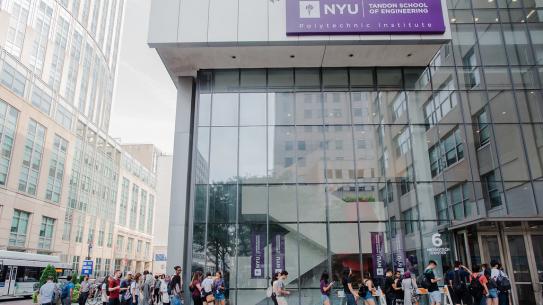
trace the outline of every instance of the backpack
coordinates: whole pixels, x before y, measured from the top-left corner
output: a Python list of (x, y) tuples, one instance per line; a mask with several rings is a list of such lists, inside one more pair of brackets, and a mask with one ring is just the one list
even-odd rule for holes
[(429, 282), (426, 276), (425, 272), (422, 273), (422, 274), (418, 276), (416, 282), (418, 287), (421, 287), (427, 289), (431, 286), (430, 285), (428, 282)]
[(369, 289), (365, 283), (366, 282), (362, 283), (361, 283), (359, 288), (358, 291), (359, 296), (364, 297), (362, 296), (366, 296), (366, 295), (369, 291)]
[(510, 290), (511, 288), (511, 283), (509, 279), (504, 273), (500, 271), (499, 275), (496, 280), (497, 288), (500, 292), (506, 292)]
[(61, 298), (63, 299), (69, 296), (69, 290), (71, 289), (70, 286), (71, 286), (70, 283), (67, 283), (63, 286), (61, 294)]
[(480, 281), (480, 279), (481, 275), (477, 275), (476, 277), (472, 278), (469, 286), (468, 289), (470, 293), (474, 298), (478, 299), (483, 296), (483, 291), (484, 289)]
[(110, 285), (109, 280), (106, 284), (106, 289), (105, 287), (106, 291), (106, 295), (109, 297), (110, 293), (109, 288), (109, 283)]
[(458, 294), (461, 294), (466, 291), (467, 286), (465, 282), (461, 279), (460, 274), (461, 271), (460, 270), (456, 270), (454, 271), (453, 272), (454, 276), (452, 282), (452, 287), (454, 292)]

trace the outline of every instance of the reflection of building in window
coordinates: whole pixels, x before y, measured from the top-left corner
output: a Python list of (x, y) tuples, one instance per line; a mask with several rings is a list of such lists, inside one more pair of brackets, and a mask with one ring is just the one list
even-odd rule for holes
[(406, 98), (404, 93), (403, 92), (398, 94), (394, 97), (392, 104), (392, 117), (393, 121), (395, 121), (399, 118), (400, 118), (403, 113), (407, 110)]
[(429, 149), (429, 154), (430, 166), (432, 177), (434, 177), (439, 174), (445, 169), (463, 159), (464, 155), (464, 145), (462, 141), (460, 129), (457, 127), (440, 141), (440, 143), (435, 145)]
[(463, 58), (464, 73), (465, 81), (465, 85), (467, 89), (471, 89), (475, 87), (480, 85), (481, 81), (480, 80), (480, 74), (479, 70), (477, 66), (477, 60), (475, 50), (473, 46), (466, 54)]
[(439, 194), (434, 197), (436, 208), (437, 216), (440, 224), (446, 223), (449, 218), (449, 207), (451, 208), (454, 221), (455, 220), (462, 220), (472, 215), (472, 207), (469, 202), (469, 191), (467, 183), (463, 183), (448, 189), (447, 192)]
[(478, 113), (475, 117), (475, 121), (477, 126), (476, 135), (477, 143), (478, 147), (480, 147), (486, 144), (490, 141), (490, 130), (488, 114), (485, 108), (482, 111)]
[(482, 176), (482, 180), (484, 185), (485, 194), (484, 192), (485, 197), (490, 209), (497, 207), (502, 205), (501, 191), (500, 190), (499, 183), (496, 179), (495, 171), (492, 171)]
[(401, 195), (402, 195), (406, 194), (412, 190), (412, 181), (414, 181), (413, 168), (412, 166), (408, 166), (406, 170), (404, 171), (403, 176), (399, 178)]
[(424, 114), (426, 127), (428, 129), (436, 124), (453, 109), (458, 104), (456, 92), (452, 91), (456, 89), (454, 82), (450, 76), (439, 88), (426, 103), (423, 107)]
[(403, 220), (405, 234), (411, 234), (415, 232), (417, 230), (415, 221), (417, 217), (415, 212), (413, 208), (412, 208), (402, 212), (402, 222)]
[(397, 225), (396, 218), (397, 217), (394, 216), (390, 217), (389, 221), (387, 224), (389, 228), (388, 230), (390, 233), (390, 238), (394, 238), (396, 236), (397, 232)]
[(392, 202), (394, 199), (393, 193), (394, 195), (392, 184), (390, 180), (387, 180), (386, 184), (384, 184), (382, 188), (379, 189), (379, 200), (385, 203), (385, 205)]
[(436, 207), (437, 218), (439, 224), (443, 224), (447, 223), (448, 219), (448, 205), (446, 200), (446, 196), (445, 192), (435, 196), (434, 199)]
[(409, 127), (404, 127), (395, 138), (394, 143), (395, 141), (396, 147), (396, 156), (398, 157), (404, 155), (404, 156), (408, 154), (409, 153), (411, 149), (410, 140), (410, 131)]

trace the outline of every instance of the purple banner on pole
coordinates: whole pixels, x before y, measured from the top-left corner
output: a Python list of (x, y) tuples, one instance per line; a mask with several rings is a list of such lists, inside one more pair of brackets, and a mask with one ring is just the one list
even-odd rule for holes
[(251, 278), (255, 279), (260, 278), (264, 278), (265, 254), (264, 248), (265, 242), (265, 235), (263, 232), (259, 232), (253, 231), (251, 238), (251, 247), (252, 251), (251, 260)]
[(285, 240), (284, 235), (280, 234), (275, 234), (272, 238), (272, 255), (271, 260), (273, 273), (280, 272), (285, 270)]
[(386, 263), (385, 256), (384, 237), (384, 233), (380, 232), (371, 232), (372, 257), (373, 259), (373, 273), (374, 277), (382, 277), (385, 275)]
[(287, 35), (299, 35), (376, 34), (441, 34), (445, 32), (445, 23), (441, 4), (441, 0), (313, 0), (309, 1), (303, 0), (287, 0)]
[(396, 236), (393, 240), (392, 242), (393, 261), (395, 271), (399, 271), (402, 273), (406, 271), (405, 268), (406, 260), (403, 242), (403, 238), (400, 236)]

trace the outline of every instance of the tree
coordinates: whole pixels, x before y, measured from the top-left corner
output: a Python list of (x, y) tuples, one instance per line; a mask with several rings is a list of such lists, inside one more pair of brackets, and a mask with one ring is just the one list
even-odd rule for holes
[(76, 285), (79, 283), (79, 276), (77, 272), (75, 272), (72, 276), (72, 282), (75, 286)]
[(42, 270), (40, 277), (39, 283), (40, 287), (46, 283), (48, 277), (53, 277), (53, 281), (56, 282), (58, 281), (58, 277), (57, 273), (55, 269), (52, 265), (48, 264), (47, 267)]

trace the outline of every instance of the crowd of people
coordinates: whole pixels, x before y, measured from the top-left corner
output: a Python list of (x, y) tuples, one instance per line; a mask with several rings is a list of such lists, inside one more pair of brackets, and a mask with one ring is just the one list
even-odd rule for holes
[(120, 270), (115, 271), (112, 277), (108, 276), (104, 279), (100, 289), (103, 305), (151, 305), (155, 304), (174, 305), (181, 305), (182, 292), (181, 267), (175, 266), (175, 275), (171, 276), (167, 275), (152, 275), (149, 271), (144, 271), (143, 274), (128, 272), (123, 279), (122, 274)]
[[(444, 298), (439, 284), (446, 286), (454, 305), (510, 305), (509, 295), (511, 284), (500, 263), (494, 260), (489, 264), (483, 264), (479, 266), (473, 266), (473, 270), (469, 269), (459, 261), (454, 262), (454, 268), (444, 269), (445, 279), (436, 277), (435, 270), (439, 265), (431, 259), (421, 275), (415, 277), (409, 270), (403, 273), (389, 269), (386, 272), (383, 292), (387, 305), (418, 305), (423, 294), (419, 288), (424, 288), (430, 305), (442, 305)], [(364, 273), (360, 282), (355, 283), (352, 269), (343, 270), (341, 281), (342, 287), (338, 294), (345, 298), (347, 305), (355, 305), (361, 303), (365, 305), (375, 305), (379, 303), (375, 298), (380, 287), (376, 288), (370, 273)], [(325, 271), (320, 279), (321, 304), (330, 305), (330, 296), (335, 282), (329, 281), (330, 275)], [(286, 295), (284, 289), (284, 282), (279, 278), (277, 287), (273, 284), (273, 290), (272, 301), (275, 295), (280, 296)], [(274, 305), (286, 305), (286, 301), (282, 300), (277, 296)]]

